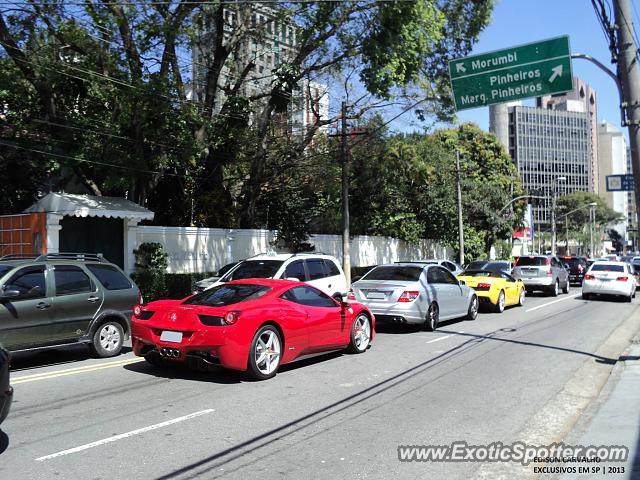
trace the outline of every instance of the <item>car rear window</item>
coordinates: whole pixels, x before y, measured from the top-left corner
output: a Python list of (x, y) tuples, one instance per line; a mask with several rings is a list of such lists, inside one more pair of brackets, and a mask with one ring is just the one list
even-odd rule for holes
[(248, 260), (240, 263), (240, 264), (236, 269), (231, 271), (227, 276), (223, 277), (223, 281), (230, 281), (251, 278), (272, 278), (276, 273), (283, 263), (283, 261), (273, 260)]
[(484, 269), (504, 272), (510, 269), (510, 267), (509, 262), (489, 262), (484, 268)]
[(123, 290), (132, 288), (131, 282), (114, 266), (103, 264), (86, 264), (87, 268), (93, 273), (103, 286), (108, 290)]
[(624, 266), (622, 265), (600, 264), (594, 264), (591, 269), (591, 271), (603, 271), (620, 272), (624, 272)]
[(518, 258), (516, 264), (518, 267), (523, 266), (546, 266), (548, 258), (544, 257), (534, 257), (524, 256)]
[(586, 261), (582, 259), (578, 258), (563, 258), (563, 261), (567, 263), (572, 267), (576, 267), (579, 265), (586, 265)]
[(182, 303), (186, 305), (197, 305), (215, 307), (220, 307), (257, 299), (269, 292), (271, 288), (263, 285), (247, 284), (223, 284), (204, 291), (189, 298)]
[(363, 277), (362, 280), (383, 280), (406, 281), (418, 281), (423, 268), (424, 267), (410, 266), (380, 266), (374, 268)]
[(497, 270), (468, 270), (463, 272), (461, 276), (484, 277), (490, 277), (501, 278), (501, 272)]
[(473, 261), (467, 265), (467, 270), (476, 270), (485, 268), (485, 265), (487, 265), (487, 261)]

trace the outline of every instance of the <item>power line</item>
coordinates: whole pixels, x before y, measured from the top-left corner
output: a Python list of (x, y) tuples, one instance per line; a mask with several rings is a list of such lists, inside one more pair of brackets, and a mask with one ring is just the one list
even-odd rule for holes
[(187, 175), (177, 174), (161, 171), (142, 169), (109, 163), (91, 160), (54, 153), (25, 147), (9, 143), (0, 142), (0, 146), (2, 146), (45, 155), (57, 158), (75, 161), (79, 163), (85, 163), (116, 168), (143, 173), (184, 178), (188, 177)]

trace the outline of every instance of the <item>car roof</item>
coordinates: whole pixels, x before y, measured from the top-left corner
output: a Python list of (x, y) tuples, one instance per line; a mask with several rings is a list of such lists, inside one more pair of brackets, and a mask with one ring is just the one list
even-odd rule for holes
[(235, 280), (230, 282), (224, 284), (246, 284), (267, 286), (273, 288), (286, 288), (291, 286), (300, 285), (308, 285), (308, 284), (301, 282), (289, 280), (279, 279), (250, 278), (246, 279)]
[(322, 253), (316, 253), (310, 252), (308, 253), (301, 253), (295, 254), (289, 253), (259, 254), (248, 258), (242, 261), (261, 261), (268, 260), (285, 261), (292, 258), (297, 257), (303, 258), (314, 257), (319, 258), (334, 259), (333, 256)]
[(596, 260), (593, 265), (615, 265), (622, 266), (628, 263), (626, 262), (621, 261), (603, 260)]

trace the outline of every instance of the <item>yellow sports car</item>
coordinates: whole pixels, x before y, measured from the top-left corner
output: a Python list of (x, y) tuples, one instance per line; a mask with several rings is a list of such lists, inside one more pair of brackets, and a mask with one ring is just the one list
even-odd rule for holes
[(525, 287), (523, 282), (519, 278), (517, 280), (505, 272), (489, 270), (466, 270), (456, 278), (464, 281), (466, 285), (474, 289), (481, 304), (489, 305), (493, 310), (499, 313), (503, 312), (506, 306), (515, 305), (523, 306), (525, 299)]

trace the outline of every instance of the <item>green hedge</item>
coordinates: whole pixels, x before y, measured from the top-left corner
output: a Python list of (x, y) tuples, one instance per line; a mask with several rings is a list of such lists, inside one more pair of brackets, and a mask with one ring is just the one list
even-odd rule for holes
[(165, 279), (167, 292), (167, 298), (172, 299), (181, 299), (192, 294), (195, 282), (215, 275), (215, 272), (206, 272), (204, 273), (170, 274), (165, 274)]

